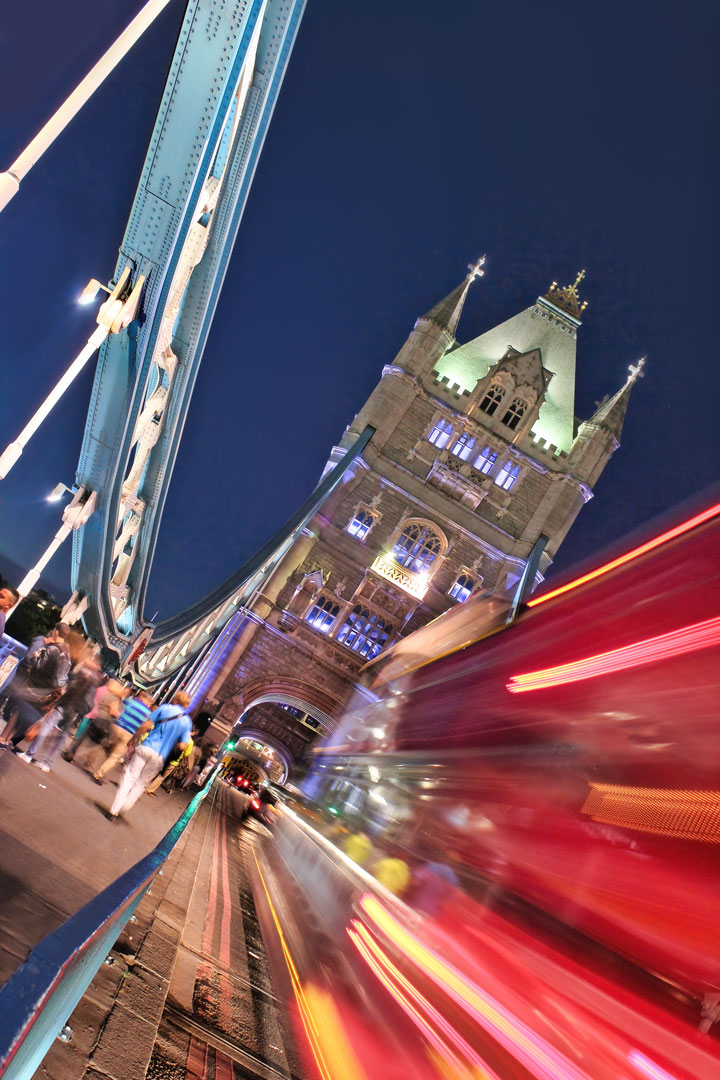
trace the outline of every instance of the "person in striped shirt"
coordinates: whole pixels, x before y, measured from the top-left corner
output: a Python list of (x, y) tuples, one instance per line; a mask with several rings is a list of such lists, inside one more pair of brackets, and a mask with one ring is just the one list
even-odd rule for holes
[(112, 723), (108, 738), (108, 754), (104, 762), (94, 773), (93, 778), (97, 784), (102, 785), (104, 775), (123, 759), (128, 744), (142, 724), (149, 719), (151, 713), (152, 699), (151, 695), (145, 691), (140, 691), (136, 696), (127, 698), (120, 716)]

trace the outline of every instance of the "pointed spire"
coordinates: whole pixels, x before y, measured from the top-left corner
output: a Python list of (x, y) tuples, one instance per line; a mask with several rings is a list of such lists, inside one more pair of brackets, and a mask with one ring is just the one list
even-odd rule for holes
[(423, 318), (434, 322), (448, 331), (454, 338), (469, 286), (476, 278), (484, 275), (483, 267), (486, 256), (482, 255), (475, 264), (468, 264), (468, 274), (462, 283), (455, 288), (452, 292), (432, 308)]
[(595, 413), (588, 422), (592, 425), (605, 428), (619, 441), (627, 409), (630, 391), (638, 378), (644, 376), (643, 368), (646, 362), (646, 357), (642, 357), (637, 364), (629, 364), (629, 373), (625, 384), (615, 395), (601, 402)]

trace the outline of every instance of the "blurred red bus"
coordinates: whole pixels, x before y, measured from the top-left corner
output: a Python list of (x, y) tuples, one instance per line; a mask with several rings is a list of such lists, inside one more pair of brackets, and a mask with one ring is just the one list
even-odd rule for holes
[[(720, 874), (720, 574), (720, 506), (715, 506), (577, 580), (533, 599), (513, 626), (500, 632), (506, 611), (480, 597), (421, 631), (369, 667), (374, 686), (386, 688), (378, 703), (350, 712), (330, 744), (320, 749), (307, 789), (313, 799), (312, 822), (298, 809), (279, 814), (275, 855), (266, 852), (264, 892), (273, 876), (304, 895), (326, 952), (330, 942), (357, 962), (398, 995), (408, 956), (423, 957), (421, 981), (430, 1016), (447, 1023), (460, 1039), (469, 1076), (482, 1067), (464, 1051), (480, 1052), (468, 1029), (437, 1001), (439, 971), (454, 948), (458, 951), (444, 993), (455, 979), (469, 979), (482, 994), (493, 981), (497, 1020), (515, 1002), (514, 1022), (543, 1037), (548, 1059), (516, 1056), (512, 1068), (496, 1045), (480, 1054), (488, 1076), (615, 1076), (647, 1076), (656, 1079), (720, 1075), (714, 1040), (693, 1034), (692, 1019), (709, 1029), (720, 1001), (720, 933), (717, 927)], [(375, 878), (401, 893), (402, 901), (389, 901), (381, 886), (375, 899), (386, 911), (373, 921), (360, 895)], [(579, 995), (587, 1004), (599, 992), (604, 1001), (600, 1017), (589, 1007), (568, 1021), (569, 1002)], [(519, 994), (511, 960), (524, 954), (528, 986)], [(634, 1030), (652, 1017), (653, 1041), (633, 1045)], [(411, 1017), (418, 985), (411, 976), (404, 1014)], [(507, 944), (504, 961), (490, 964), (502, 938)], [(551, 1068), (552, 1046), (565, 1063)], [(465, 1075), (454, 1067), (431, 1075)], [(429, 658), (439, 641), (445, 656)], [(617, 1010), (607, 1005), (615, 985)], [(353, 996), (345, 985), (337, 1000)]]

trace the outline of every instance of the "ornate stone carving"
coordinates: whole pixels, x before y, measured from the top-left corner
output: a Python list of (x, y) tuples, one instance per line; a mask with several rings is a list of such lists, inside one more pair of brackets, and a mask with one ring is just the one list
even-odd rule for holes
[(391, 560), (379, 554), (374, 561), (371, 567), (373, 571), (417, 598), (422, 599), (427, 591), (428, 585), (428, 580), (426, 576), (412, 573)]

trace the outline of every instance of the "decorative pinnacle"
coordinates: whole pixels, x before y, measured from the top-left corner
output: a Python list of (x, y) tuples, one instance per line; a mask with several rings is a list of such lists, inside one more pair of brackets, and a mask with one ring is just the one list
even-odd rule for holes
[(544, 298), (563, 310), (578, 320), (587, 306), (587, 301), (580, 302), (578, 291), (578, 286), (585, 276), (586, 272), (583, 268), (578, 274), (574, 284), (563, 287), (559, 287), (556, 281), (552, 283)]
[(644, 373), (643, 369), (646, 363), (646, 356), (641, 357), (636, 365), (630, 364), (629, 367), (629, 375), (627, 381), (629, 383), (635, 383), (639, 377), (644, 377)]
[(468, 276), (470, 283), (478, 277), (484, 276), (484, 272), (483, 267), (487, 256), (484, 253), (477, 261), (475, 264), (468, 264), (467, 268), (470, 272)]

